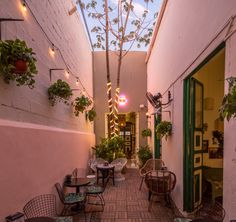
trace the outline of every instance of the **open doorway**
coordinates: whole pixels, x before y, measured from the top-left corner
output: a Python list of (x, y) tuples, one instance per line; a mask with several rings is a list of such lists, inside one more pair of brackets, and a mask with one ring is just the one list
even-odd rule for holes
[[(139, 132), (139, 114), (135, 112), (130, 112), (128, 113), (119, 113), (118, 116), (119, 135), (124, 141), (124, 152), (126, 156), (127, 159), (133, 159), (137, 151), (137, 147), (139, 146), (139, 136), (138, 138)], [(108, 135), (108, 114), (106, 114), (105, 130), (105, 134)]]
[(222, 203), (223, 195), (223, 149), (224, 127), (223, 121), (220, 120), (219, 115), (219, 110), (224, 94), (224, 85), (225, 49), (221, 47), (216, 50), (201, 66), (196, 69), (194, 73), (185, 80), (185, 87), (184, 91), (185, 101), (185, 113), (184, 117), (185, 121), (185, 141), (184, 164), (184, 209), (189, 212), (192, 211), (201, 205), (202, 201), (209, 201), (213, 202), (217, 201)]

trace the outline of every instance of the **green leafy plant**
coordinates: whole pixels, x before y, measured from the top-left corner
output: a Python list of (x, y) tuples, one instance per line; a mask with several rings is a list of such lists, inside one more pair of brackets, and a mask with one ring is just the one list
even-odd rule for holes
[(141, 167), (145, 164), (148, 159), (152, 158), (152, 153), (149, 146), (147, 145), (145, 146), (141, 146), (138, 151), (137, 153), (139, 160), (140, 164), (140, 168)]
[(159, 138), (161, 138), (165, 136), (165, 139), (167, 139), (167, 137), (171, 135), (172, 131), (172, 123), (168, 121), (161, 121), (156, 127), (156, 131), (158, 139)]
[(37, 73), (36, 64), (36, 58), (34, 57), (35, 53), (33, 52), (32, 48), (28, 48), (25, 42), (18, 39), (14, 40), (12, 40), (0, 41), (0, 73), (3, 77), (4, 81), (8, 84), (12, 81), (16, 81), (16, 86), (27, 85), (31, 90), (34, 86), (34, 82), (35, 83), (34, 77)]
[(74, 111), (75, 116), (79, 116), (79, 113), (83, 113), (87, 107), (89, 107), (92, 103), (92, 101), (87, 97), (83, 95), (81, 96), (76, 98), (73, 103)]
[(87, 119), (92, 122), (96, 116), (97, 115), (95, 109), (93, 108), (91, 109), (90, 110), (86, 112), (86, 119)]
[(142, 130), (142, 137), (151, 137), (152, 133), (151, 129), (147, 128), (147, 129)]
[(123, 151), (124, 149), (124, 143), (123, 139), (117, 136), (110, 139), (108, 138), (103, 138), (101, 139), (101, 143), (97, 145), (94, 147), (92, 148), (95, 150), (95, 154), (97, 158), (102, 158), (110, 162), (115, 159), (118, 158), (125, 157), (125, 155)]
[(231, 77), (228, 79), (229, 83), (229, 90), (228, 94), (225, 95), (223, 99), (222, 104), (219, 111), (220, 115), (220, 116), (223, 120), (225, 117), (228, 121), (232, 118), (235, 118), (236, 116), (236, 79), (235, 77)]
[(66, 104), (69, 105), (68, 99), (69, 100), (73, 94), (72, 95), (72, 91), (68, 83), (60, 79), (58, 79), (57, 82), (53, 83), (48, 89), (48, 97), (51, 104), (53, 106), (58, 102), (62, 101)]

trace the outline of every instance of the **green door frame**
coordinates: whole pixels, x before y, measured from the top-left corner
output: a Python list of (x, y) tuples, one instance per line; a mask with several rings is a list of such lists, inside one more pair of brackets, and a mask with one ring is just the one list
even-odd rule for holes
[(155, 114), (154, 119), (154, 145), (155, 149), (154, 150), (154, 158), (156, 159), (160, 159), (161, 155), (161, 142), (159, 138), (158, 138), (156, 133), (155, 132), (156, 127), (161, 121), (161, 115)]
[(193, 210), (193, 186), (191, 186), (192, 180), (192, 171), (193, 161), (191, 153), (191, 147), (192, 145), (190, 144), (191, 130), (189, 127), (190, 117), (191, 119), (190, 106), (190, 81), (191, 77), (213, 58), (217, 53), (225, 47), (225, 42), (222, 42), (212, 53), (205, 58), (203, 62), (198, 65), (184, 80), (183, 95), (184, 96), (183, 101), (183, 106), (184, 104), (183, 111), (184, 109), (183, 116), (183, 127), (184, 131), (183, 133), (184, 139), (183, 137), (184, 145), (184, 156), (183, 161), (184, 159), (183, 168), (183, 210), (188, 212), (192, 212)]

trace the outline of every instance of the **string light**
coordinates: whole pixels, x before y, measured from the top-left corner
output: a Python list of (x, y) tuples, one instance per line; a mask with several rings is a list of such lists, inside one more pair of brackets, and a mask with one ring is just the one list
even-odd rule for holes
[(35, 20), (37, 24), (41, 30), (44, 34), (46, 38), (51, 45), (51, 47), (49, 47), (49, 53), (52, 57), (56, 54), (54, 53), (57, 52), (59, 53), (64, 64), (67, 69), (67, 73), (65, 73), (65, 75), (68, 79), (70, 75), (74, 77), (76, 80), (76, 85), (80, 85), (79, 84), (83, 87), (83, 91), (92, 101), (93, 99), (93, 97), (89, 95), (89, 94), (86, 90), (79, 77), (71, 72), (71, 70), (69, 70), (68, 65), (60, 49), (61, 48), (56, 47), (51, 40), (48, 35), (45, 31), (41, 24), (40, 24), (38, 20), (34, 14), (30, 7), (26, 1), (27, 0), (21, 0), (22, 2), (22, 10), (26, 12), (28, 10), (32, 16)]
[(68, 79), (70, 75), (70, 72), (67, 70), (65, 74), (66, 78)]
[(22, 5), (24, 11), (25, 11), (26, 13), (27, 9), (26, 5), (25, 0), (23, 0)]

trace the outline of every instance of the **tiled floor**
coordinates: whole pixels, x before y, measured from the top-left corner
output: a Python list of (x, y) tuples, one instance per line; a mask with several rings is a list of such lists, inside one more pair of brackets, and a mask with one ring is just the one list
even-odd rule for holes
[[(129, 168), (131, 169), (127, 169), (125, 174), (126, 180), (120, 182), (116, 182), (115, 187), (109, 182), (104, 193), (105, 203), (105, 207), (104, 212), (95, 214), (91, 221), (112, 222), (169, 222), (173, 221), (172, 211), (165, 206), (165, 202), (162, 198), (159, 202), (154, 202), (152, 206), (151, 212), (148, 212), (148, 192), (144, 184), (141, 191), (139, 190), (140, 180), (139, 174), (137, 169), (133, 169)], [(75, 217), (74, 220), (75, 222), (80, 221), (84, 221), (83, 215)], [(87, 215), (87, 221), (89, 221), (91, 215)]]

